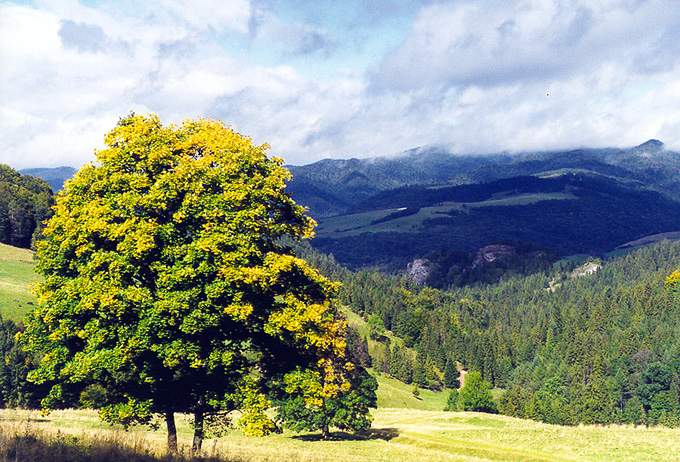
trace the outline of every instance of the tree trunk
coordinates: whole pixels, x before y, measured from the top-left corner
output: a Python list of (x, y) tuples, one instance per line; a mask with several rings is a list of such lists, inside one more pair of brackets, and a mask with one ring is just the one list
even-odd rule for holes
[(177, 454), (178, 450), (177, 443), (177, 434), (174, 416), (174, 412), (165, 412), (165, 417), (167, 429), (167, 446), (169, 454)]
[(330, 439), (330, 433), (328, 424), (324, 422), (321, 429), (322, 435), (322, 439), (326, 440)]
[(200, 454), (203, 440), (204, 432), (204, 416), (203, 409), (199, 407), (194, 413), (194, 434), (192, 447), (191, 452), (191, 456), (197, 456)]
[(322, 405), (323, 421), (321, 426), (322, 438), (322, 439), (327, 440), (330, 438), (330, 433), (328, 424), (329, 420), (327, 410), (325, 397), (322, 400)]

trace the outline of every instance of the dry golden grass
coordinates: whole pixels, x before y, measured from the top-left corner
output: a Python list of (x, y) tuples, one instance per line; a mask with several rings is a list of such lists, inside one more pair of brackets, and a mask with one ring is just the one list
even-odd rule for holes
[[(680, 430), (663, 428), (636, 428), (628, 426), (599, 427), (595, 426), (561, 427), (506, 417), (475, 413), (460, 413), (390, 408), (375, 411), (374, 432), (363, 440), (339, 434), (334, 441), (320, 441), (314, 434), (296, 435), (286, 433), (265, 438), (248, 438), (235, 431), (221, 439), (205, 441), (205, 461), (295, 461), (318, 462), (386, 461), (395, 462), (420, 461), (680, 461)], [(182, 461), (188, 460), (186, 456), (170, 459), (164, 455), (165, 432), (138, 428), (125, 432), (100, 423), (94, 411), (57, 411), (44, 418), (36, 411), (0, 411), (0, 461), (100, 462), (127, 461), (135, 462)], [(190, 440), (190, 428), (187, 417), (179, 417), (178, 424), (180, 443), (186, 453)]]

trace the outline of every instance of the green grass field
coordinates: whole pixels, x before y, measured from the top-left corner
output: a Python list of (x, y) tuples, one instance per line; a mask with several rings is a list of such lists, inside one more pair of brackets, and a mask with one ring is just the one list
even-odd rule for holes
[(486, 201), (465, 203), (457, 202), (444, 202), (435, 206), (421, 208), (414, 214), (378, 223), (372, 223), (398, 210), (394, 209), (379, 210), (329, 217), (321, 219), (317, 231), (318, 236), (337, 238), (366, 233), (395, 232), (412, 233), (421, 231), (424, 221), (439, 216), (447, 216), (447, 213), (453, 210), (462, 211), (462, 210), (497, 206), (509, 206), (526, 205), (549, 200), (572, 200), (577, 199), (575, 195), (565, 192), (547, 193), (498, 195)]
[(34, 269), (35, 265), (33, 255), (30, 250), (17, 248), (6, 245), (0, 243), (0, 316), (17, 321), (22, 319), (27, 312), (31, 310), (35, 302), (35, 298), (32, 291), (33, 287), (39, 278)]
[[(383, 408), (374, 412), (375, 419), (372, 433), (365, 439), (354, 439), (338, 434), (332, 441), (321, 441), (313, 434), (296, 435), (288, 433), (262, 438), (248, 438), (235, 431), (221, 438), (206, 441), (204, 447), (207, 456), (243, 461), (318, 461), (331, 462), (376, 461), (402, 462), (409, 461), (666, 461), (677, 461), (680, 453), (680, 430), (663, 428), (605, 427), (588, 426), (560, 427), (507, 417), (476, 413), (454, 413), (402, 408)], [(165, 435), (162, 430), (152, 431), (145, 428), (135, 428), (127, 432), (102, 424), (94, 411), (57, 411), (45, 417), (36, 412), (0, 410), (0, 433), (10, 434), (27, 430), (48, 440), (50, 435), (63, 439), (68, 435), (76, 435), (68, 440), (83, 445), (89, 439), (107, 440), (134, 447), (136, 452), (162, 454)], [(178, 424), (180, 443), (185, 449), (189, 444), (191, 432), (188, 417), (180, 416)]]

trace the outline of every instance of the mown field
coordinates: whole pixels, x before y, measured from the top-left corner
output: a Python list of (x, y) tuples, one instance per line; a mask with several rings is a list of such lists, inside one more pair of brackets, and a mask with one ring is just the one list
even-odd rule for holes
[[(560, 427), (507, 417), (476, 413), (454, 413), (401, 408), (385, 408), (374, 411), (375, 419), (372, 432), (366, 438), (354, 438), (337, 433), (334, 440), (323, 441), (313, 434), (284, 434), (261, 438), (248, 438), (235, 431), (225, 437), (205, 441), (205, 455), (216, 460), (241, 461), (319, 461), (330, 462), (373, 461), (399, 462), (414, 461), (677, 461), (680, 453), (680, 430), (663, 428), (603, 427), (586, 426)], [(94, 411), (72, 410), (54, 412), (45, 418), (36, 412), (4, 410), (0, 415), (0, 460), (15, 460), (8, 457), (12, 435), (30, 433), (34, 445), (43, 441), (53, 445), (53, 462), (62, 462), (57, 453), (69, 453), (64, 446), (73, 445), (87, 449), (91, 455), (97, 452), (92, 446), (113, 445), (115, 451), (124, 451), (129, 447), (132, 453), (145, 457), (136, 459), (129, 455), (127, 460), (156, 460), (163, 455), (164, 433), (136, 427), (128, 432), (102, 424)], [(191, 430), (188, 418), (180, 418), (178, 430), (181, 444), (186, 452), (190, 441)], [(23, 440), (25, 453), (29, 452), (29, 444)]]

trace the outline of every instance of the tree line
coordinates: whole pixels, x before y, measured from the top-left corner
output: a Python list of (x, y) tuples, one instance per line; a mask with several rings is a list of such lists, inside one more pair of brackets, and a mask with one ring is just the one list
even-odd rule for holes
[(52, 192), (49, 185), (44, 181), (35, 177), (22, 175), (10, 167), (0, 164), (0, 242), (19, 247), (29, 248), (39, 234), (43, 221), (49, 217), (51, 213), (50, 209), (53, 204)]

